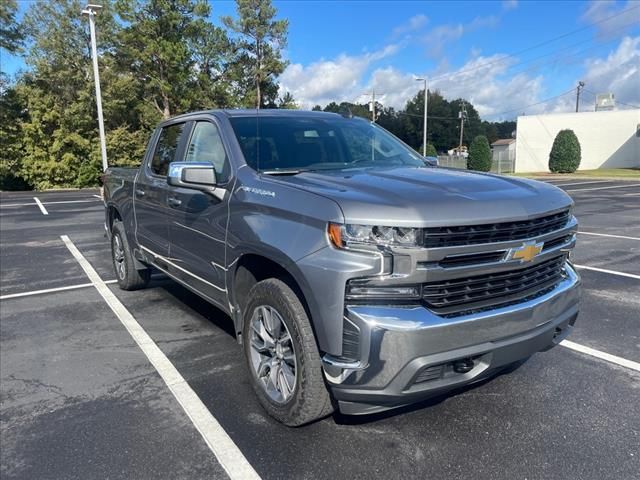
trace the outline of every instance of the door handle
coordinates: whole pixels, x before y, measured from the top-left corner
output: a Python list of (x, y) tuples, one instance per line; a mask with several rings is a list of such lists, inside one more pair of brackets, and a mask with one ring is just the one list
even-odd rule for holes
[(172, 207), (179, 207), (182, 203), (182, 201), (176, 198), (172, 197), (171, 196), (168, 200), (168, 204)]
[(141, 189), (135, 189), (135, 196), (138, 197), (143, 197), (145, 195), (145, 191)]

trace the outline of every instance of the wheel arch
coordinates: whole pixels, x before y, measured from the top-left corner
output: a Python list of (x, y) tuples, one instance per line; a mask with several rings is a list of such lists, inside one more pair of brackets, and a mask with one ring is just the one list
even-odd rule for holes
[(108, 204), (106, 207), (106, 223), (108, 234), (111, 235), (113, 226), (113, 224), (116, 220), (123, 221), (123, 218), (117, 206), (113, 204)]
[(238, 257), (233, 267), (230, 271), (229, 300), (232, 306), (233, 318), (238, 339), (242, 339), (243, 320), (245, 308), (248, 300), (249, 291), (258, 282), (268, 278), (278, 278), (290, 287), (298, 296), (310, 320), (319, 348), (321, 343), (318, 337), (317, 326), (314, 322), (314, 313), (317, 307), (308, 285), (292, 260), (273, 256), (268, 256), (263, 253), (247, 252)]

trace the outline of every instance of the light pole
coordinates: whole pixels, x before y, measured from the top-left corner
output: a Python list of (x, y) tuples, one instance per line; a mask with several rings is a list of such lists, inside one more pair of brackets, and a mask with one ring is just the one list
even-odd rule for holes
[(102, 7), (101, 5), (89, 4), (81, 11), (82, 15), (87, 15), (89, 18), (93, 66), (96, 96), (100, 140), (103, 171), (105, 171), (108, 167), (103, 115), (102, 108), (101, 91), (98, 66), (98, 62), (96, 42), (95, 26), (95, 22), (94, 18), (97, 13)]
[(428, 109), (428, 82), (427, 78), (416, 78), (416, 81), (424, 81), (424, 107), (423, 142), (423, 156), (427, 157), (426, 156), (427, 142), (427, 131)]

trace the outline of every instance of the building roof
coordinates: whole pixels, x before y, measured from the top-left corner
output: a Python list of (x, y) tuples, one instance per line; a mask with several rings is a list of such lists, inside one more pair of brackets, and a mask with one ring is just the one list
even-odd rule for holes
[(510, 139), (501, 139), (497, 140), (491, 144), (491, 146), (495, 146), (508, 145), (515, 142), (516, 140), (512, 138), (508, 138)]

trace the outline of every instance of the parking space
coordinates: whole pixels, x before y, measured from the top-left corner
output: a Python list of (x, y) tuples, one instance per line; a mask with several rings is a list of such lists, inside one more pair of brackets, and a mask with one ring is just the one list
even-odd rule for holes
[[(637, 413), (640, 371), (562, 347), (537, 355), (512, 372), (448, 396), (384, 414), (365, 417), (335, 416), (296, 430), (279, 425), (263, 412), (251, 389), (241, 349), (235, 341), (229, 318), (174, 282), (156, 274), (149, 288), (136, 292), (121, 291), (112, 283), (107, 287), (131, 317), (184, 380), (184, 387), (195, 393), (217, 424), (261, 478), (517, 478), (634, 479), (640, 470), (640, 417)], [(76, 289), (1, 299), (0, 304), (0, 364), (1, 474), (3, 478), (242, 478), (244, 474), (228, 470), (226, 452), (221, 432), (202, 431), (203, 418), (192, 415), (160, 368), (130, 335), (131, 330), (92, 285)], [(586, 291), (581, 313), (571, 341), (634, 362), (640, 362), (640, 277), (640, 236), (640, 183), (590, 179), (552, 181), (573, 196), (582, 231), (573, 261), (580, 266), (610, 271), (580, 269)], [(65, 234), (103, 281), (113, 280), (108, 241), (104, 238), (102, 206), (93, 191), (36, 194), (47, 212), (45, 216), (29, 193), (0, 194), (2, 296), (86, 284), (91, 280), (60, 237)], [(211, 445), (212, 437), (223, 443)]]

